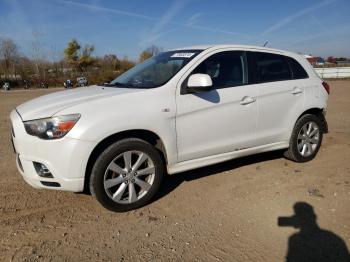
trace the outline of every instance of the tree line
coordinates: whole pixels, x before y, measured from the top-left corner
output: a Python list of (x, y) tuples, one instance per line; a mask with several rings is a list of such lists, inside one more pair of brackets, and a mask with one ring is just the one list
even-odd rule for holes
[(45, 52), (41, 42), (39, 34), (33, 33), (32, 50), (31, 57), (21, 53), (19, 45), (13, 40), (9, 38), (0, 38), (0, 81), (1, 87), (4, 82), (9, 82), (12, 87), (22, 87), (26, 85), (33, 87), (40, 86), (42, 82), (50, 86), (62, 86), (64, 81), (70, 79), (74, 82), (77, 77), (84, 76), (88, 78), (90, 84), (109, 82), (138, 63), (143, 61), (162, 51), (162, 49), (156, 46), (152, 46), (144, 50), (136, 61), (125, 56), (121, 58), (114, 54), (107, 54), (103, 56), (96, 56), (94, 53), (96, 48), (92, 45), (85, 45), (74, 39), (68, 42), (66, 47), (62, 53), (53, 48)]

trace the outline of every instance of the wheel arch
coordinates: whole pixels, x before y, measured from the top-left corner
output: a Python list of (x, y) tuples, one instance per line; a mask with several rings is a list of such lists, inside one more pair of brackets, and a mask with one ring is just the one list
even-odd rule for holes
[(168, 162), (167, 157), (165, 146), (161, 138), (155, 133), (151, 131), (142, 129), (135, 129), (133, 130), (129, 130), (118, 132), (107, 137), (100, 141), (94, 148), (90, 154), (85, 170), (84, 191), (89, 191), (89, 185), (92, 168), (96, 160), (102, 151), (110, 145), (115, 142), (128, 138), (138, 138), (143, 140), (149, 143), (155, 147), (159, 152), (165, 164)]
[(316, 107), (308, 109), (298, 116), (296, 122), (303, 116), (307, 114), (311, 114), (316, 116), (321, 120), (322, 124), (322, 128), (324, 133), (328, 133), (328, 125), (326, 119), (325, 120), (324, 109), (322, 108), (317, 108)]

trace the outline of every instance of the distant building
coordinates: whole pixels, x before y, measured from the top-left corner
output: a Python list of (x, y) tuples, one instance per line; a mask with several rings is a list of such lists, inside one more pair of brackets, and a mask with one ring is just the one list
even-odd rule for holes
[(321, 57), (314, 57), (310, 55), (305, 55), (305, 57), (309, 62), (311, 65), (316, 66), (321, 66), (325, 65), (325, 60)]
[(340, 61), (336, 61), (336, 64), (339, 65), (350, 65), (350, 60), (342, 60)]
[(1, 76), (0, 74), (0, 79), (16, 80), (20, 80), (22, 79), (21, 75), (17, 74), (12, 74), (6, 75), (6, 76), (2, 74)]

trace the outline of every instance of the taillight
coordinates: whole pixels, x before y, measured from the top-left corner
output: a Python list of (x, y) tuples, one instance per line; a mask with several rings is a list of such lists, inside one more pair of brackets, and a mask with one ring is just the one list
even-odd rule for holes
[(323, 87), (324, 87), (328, 94), (330, 93), (330, 85), (328, 83), (324, 82), (322, 82)]

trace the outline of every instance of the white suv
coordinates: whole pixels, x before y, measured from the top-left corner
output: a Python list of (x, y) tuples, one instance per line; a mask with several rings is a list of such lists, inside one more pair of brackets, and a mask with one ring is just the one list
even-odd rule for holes
[(141, 63), (106, 85), (68, 90), (46, 95), (20, 105), (11, 113), (12, 137), (17, 157), (17, 166), (26, 181), (34, 187), (79, 192), (87, 187), (103, 206), (113, 211), (126, 211), (140, 207), (149, 202), (159, 189), (164, 173), (172, 174), (248, 155), (285, 148), (287, 158), (297, 162), (309, 161), (315, 157), (321, 144), (323, 133), (328, 132), (325, 117), (329, 86), (318, 77), (309, 63), (300, 55), (284, 51), (252, 46), (226, 45), (187, 47), (164, 52)]

